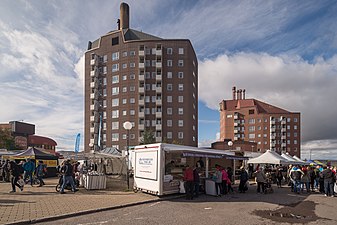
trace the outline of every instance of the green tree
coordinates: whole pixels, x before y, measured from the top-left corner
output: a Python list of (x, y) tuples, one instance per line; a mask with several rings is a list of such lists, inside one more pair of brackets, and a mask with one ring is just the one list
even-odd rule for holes
[(14, 148), (15, 146), (15, 142), (14, 138), (11, 134), (11, 133), (10, 129), (0, 129), (0, 148), (3, 148), (9, 150)]
[(156, 143), (156, 139), (154, 135), (152, 130), (144, 130), (143, 136), (141, 140), (140, 144), (149, 144)]

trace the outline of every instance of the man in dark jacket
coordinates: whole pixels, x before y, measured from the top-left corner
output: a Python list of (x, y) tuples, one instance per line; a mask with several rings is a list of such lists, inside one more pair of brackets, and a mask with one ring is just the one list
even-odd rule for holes
[(69, 181), (70, 184), (72, 189), (72, 192), (74, 192), (78, 191), (75, 186), (73, 178), (73, 167), (70, 162), (70, 159), (67, 159), (64, 165), (62, 166), (61, 171), (63, 174), (63, 182), (60, 191), (61, 194), (65, 194), (64, 189)]
[(335, 177), (333, 172), (330, 168), (325, 166), (323, 171), (322, 174), (324, 181), (325, 196), (329, 196), (334, 197), (334, 189)]
[(23, 190), (23, 186), (20, 186), (18, 183), (19, 178), (20, 174), (19, 167), (14, 160), (9, 162), (9, 167), (8, 167), (11, 178), (12, 191), (11, 189), (10, 193), (16, 192), (16, 188), (15, 186), (19, 187), (22, 192)]
[(239, 192), (241, 193), (245, 193), (246, 190), (247, 192), (247, 184), (246, 184), (248, 180), (249, 179), (248, 174), (244, 167), (242, 166), (240, 169), (240, 177)]

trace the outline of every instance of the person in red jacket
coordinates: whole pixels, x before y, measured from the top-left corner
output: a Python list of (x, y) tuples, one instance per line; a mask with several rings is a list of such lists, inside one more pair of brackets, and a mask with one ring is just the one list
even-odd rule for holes
[(193, 199), (194, 185), (194, 180), (193, 169), (187, 165), (184, 172), (184, 178), (185, 184), (186, 198), (187, 200), (191, 200)]

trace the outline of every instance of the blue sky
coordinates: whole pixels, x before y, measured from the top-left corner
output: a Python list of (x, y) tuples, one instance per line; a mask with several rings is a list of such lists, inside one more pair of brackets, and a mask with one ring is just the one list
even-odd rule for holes
[[(337, 157), (337, 105), (334, 101), (337, 97), (336, 89), (337, 85), (337, 1), (311, 1), (307, 0), (291, 1), (223, 1), (133, 0), (127, 2), (130, 6), (131, 20), (130, 24), (132, 28), (164, 38), (184, 38), (192, 40), (199, 62), (199, 146), (207, 146), (216, 139), (219, 129), (218, 103), (223, 99), (231, 99), (231, 86), (247, 90), (247, 98), (255, 98), (292, 111), (302, 113), (302, 139), (303, 157), (308, 157), (306, 149), (312, 149), (312, 156)], [(21, 120), (36, 124), (37, 134), (53, 137), (58, 143), (58, 149), (73, 150), (76, 134), (83, 131), (83, 56), (89, 40), (94, 40), (117, 27), (120, 1), (97, 0), (49, 1), (39, 0), (23, 1), (1, 0), (0, 5), (0, 75), (1, 104), (0, 121)]]

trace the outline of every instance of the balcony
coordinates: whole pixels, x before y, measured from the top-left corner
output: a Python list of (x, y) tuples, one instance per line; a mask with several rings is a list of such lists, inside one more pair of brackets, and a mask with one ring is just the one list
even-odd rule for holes
[(270, 128), (270, 133), (272, 133), (276, 132), (276, 128)]
[(162, 100), (156, 100), (156, 105), (162, 105)]
[(156, 137), (156, 141), (157, 143), (162, 142), (162, 137)]
[(160, 74), (159, 76), (157, 73), (156, 78), (157, 82), (158, 81), (162, 80), (162, 75)]
[(235, 122), (234, 124), (234, 128), (235, 127), (239, 126), (239, 123)]
[(90, 88), (96, 88), (96, 82), (91, 82), (90, 84)]
[(98, 62), (97, 57), (94, 58), (96, 59), (91, 59), (90, 61), (90, 65), (93, 66), (93, 65), (97, 65), (97, 60)]
[(162, 125), (160, 124), (156, 124), (156, 130), (162, 130)]
[(281, 128), (281, 132), (283, 133), (287, 131), (286, 128)]
[(156, 87), (156, 91), (157, 93), (161, 93), (162, 91), (162, 87)]
[(157, 68), (161, 68), (162, 67), (162, 63), (160, 62), (156, 62), (156, 66)]
[(144, 124), (138, 124), (138, 129), (140, 130), (144, 130)]
[(157, 48), (156, 53), (156, 55), (162, 55), (162, 50), (160, 49), (159, 51)]
[(156, 112), (156, 118), (161, 118), (162, 116), (162, 112)]
[(145, 51), (143, 50), (139, 50), (138, 55), (140, 56), (144, 56), (145, 55)]
[(97, 74), (97, 69), (90, 71), (90, 75), (91, 77), (95, 77)]
[(238, 115), (236, 113), (234, 116), (234, 120), (237, 120), (238, 119)]
[(95, 93), (91, 93), (90, 95), (90, 99), (97, 99), (97, 95)]
[(282, 122), (281, 120), (281, 125), (286, 125), (286, 121), (284, 119)]
[(94, 110), (97, 111), (98, 109), (98, 105), (97, 104), (94, 104), (90, 105), (90, 110)]
[(271, 120), (270, 123), (270, 125), (275, 125), (275, 120)]
[(144, 93), (144, 87), (139, 87), (138, 89), (139, 93)]
[(145, 76), (143, 75), (139, 75), (139, 81), (144, 81), (145, 80)]
[(276, 144), (273, 142), (271, 144), (270, 142), (270, 147), (273, 148), (274, 148)]
[(138, 117), (143, 118), (144, 118), (145, 115), (144, 112), (138, 112)]
[(240, 132), (238, 130), (234, 130), (234, 134), (236, 134)]
[(238, 137), (234, 137), (235, 142), (236, 141), (240, 139)]
[(145, 64), (143, 63), (139, 63), (138, 67), (140, 68), (144, 68), (145, 66)]
[(94, 116), (90, 116), (90, 122), (94, 122), (95, 121), (95, 117)]
[(286, 143), (281, 143), (281, 147), (286, 147)]
[(144, 99), (140, 99), (142, 100), (138, 100), (138, 104), (140, 105), (144, 105), (145, 104)]
[(270, 139), (275, 139), (276, 137), (276, 135), (274, 134), (272, 135), (270, 135)]
[(286, 136), (281, 136), (281, 140), (286, 140)]

